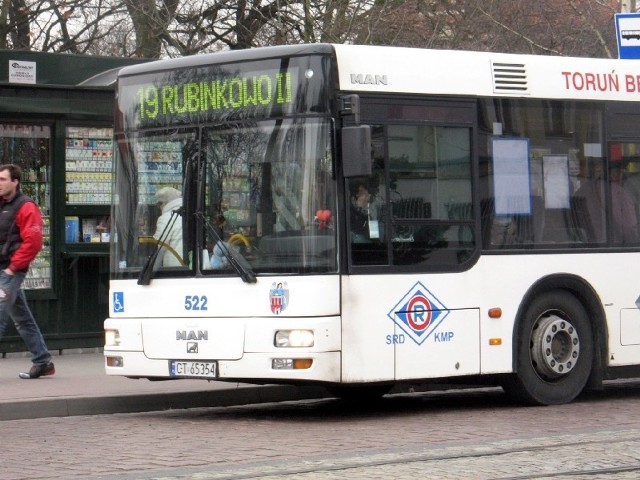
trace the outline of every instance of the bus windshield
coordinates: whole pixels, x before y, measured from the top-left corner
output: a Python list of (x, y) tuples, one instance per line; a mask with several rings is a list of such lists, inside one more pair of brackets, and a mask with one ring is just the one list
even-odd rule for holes
[(124, 180), (116, 182), (117, 200), (114, 206), (117, 239), (114, 243), (114, 268), (116, 277), (136, 276), (143, 267), (153, 269), (153, 277), (235, 274), (234, 259), (251, 271), (258, 273), (324, 273), (338, 270), (335, 223), (336, 195), (331, 138), (332, 127), (328, 120), (314, 119), (278, 119), (202, 127), (198, 129), (178, 129), (162, 133), (140, 133), (118, 139), (116, 175)]

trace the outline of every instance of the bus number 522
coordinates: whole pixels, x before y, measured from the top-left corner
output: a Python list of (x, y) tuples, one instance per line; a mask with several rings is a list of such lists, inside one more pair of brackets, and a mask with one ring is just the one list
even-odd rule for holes
[(207, 296), (203, 295), (204, 296), (192, 295), (185, 296), (185, 301), (184, 305), (186, 310), (190, 311), (193, 310), (202, 311), (207, 310)]

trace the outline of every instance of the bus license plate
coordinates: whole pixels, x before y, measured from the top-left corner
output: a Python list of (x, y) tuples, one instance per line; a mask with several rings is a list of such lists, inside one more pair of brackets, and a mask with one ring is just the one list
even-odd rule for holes
[(171, 360), (169, 363), (170, 376), (175, 377), (216, 378), (216, 362), (196, 361), (189, 361)]

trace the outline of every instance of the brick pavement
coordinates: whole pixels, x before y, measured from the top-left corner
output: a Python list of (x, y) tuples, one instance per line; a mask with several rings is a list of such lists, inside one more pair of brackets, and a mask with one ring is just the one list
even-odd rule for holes
[[(585, 478), (617, 479), (640, 478), (640, 386), (586, 396), (569, 405), (529, 408), (509, 404), (500, 393), (490, 390), (480, 395), (435, 392), (393, 396), (373, 405), (346, 405), (331, 399), (220, 408), (203, 408), (132, 414), (8, 421), (1, 423), (3, 438), (13, 439), (3, 446), (3, 480), (20, 480), (44, 478), (123, 480), (192, 480), (246, 478), (269, 480), (276, 478), (310, 480), (333, 478), (356, 480), (372, 478), (480, 479)], [(27, 464), (22, 456), (31, 452), (44, 453)]]
[[(393, 395), (378, 404), (353, 406), (327, 399), (208, 409), (188, 400), (192, 397), (208, 398), (213, 406), (254, 403), (251, 392), (262, 392), (256, 402), (268, 402), (270, 387), (228, 384), (214, 385), (199, 381), (159, 382), (137, 381), (103, 375), (101, 352), (62, 355), (55, 360), (60, 372), (55, 377), (21, 381), (16, 374), (29, 364), (23, 356), (0, 359), (0, 421), (3, 443), (0, 472), (3, 480), (68, 479), (100, 478), (110, 480), (254, 478), (264, 480), (276, 478), (311, 480), (333, 478), (357, 480), (368, 478), (516, 479), (535, 478), (640, 479), (640, 417), (640, 382), (613, 382), (604, 393), (588, 394), (570, 405), (530, 408), (510, 405), (498, 389), (475, 389), (463, 396), (457, 391)], [(79, 415), (83, 408), (105, 413), (125, 404), (121, 411), (157, 409), (149, 413), (85, 416)], [(299, 391), (275, 389), (290, 394), (273, 400), (291, 400)], [(164, 398), (182, 399), (172, 407), (157, 400)], [(56, 416), (45, 415), (48, 407)]]
[[(640, 430), (602, 431), (573, 435), (532, 438), (490, 442), (479, 445), (431, 446), (427, 449), (416, 447), (411, 452), (401, 451), (345, 456), (290, 462), (274, 462), (228, 468), (214, 468), (190, 474), (185, 472), (172, 476), (164, 476), (163, 480), (224, 480), (234, 478), (249, 478), (257, 480), (329, 480), (333, 479), (366, 480), (377, 478), (392, 478), (396, 480), (433, 479), (447, 480), (518, 479), (530, 479), (637, 480), (640, 475)], [(121, 476), (97, 477), (104, 480), (115, 480)]]

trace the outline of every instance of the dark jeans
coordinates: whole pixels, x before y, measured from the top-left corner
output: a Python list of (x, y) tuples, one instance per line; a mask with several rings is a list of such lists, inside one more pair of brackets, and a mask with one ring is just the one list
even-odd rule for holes
[(21, 286), (27, 273), (21, 272), (17, 272), (13, 275), (9, 275), (0, 269), (0, 339), (4, 334), (8, 326), (9, 319), (12, 320), (16, 328), (26, 345), (32, 356), (32, 363), (35, 365), (45, 365), (51, 362), (51, 355), (47, 348), (44, 340), (39, 328), (27, 303), (24, 291)]

